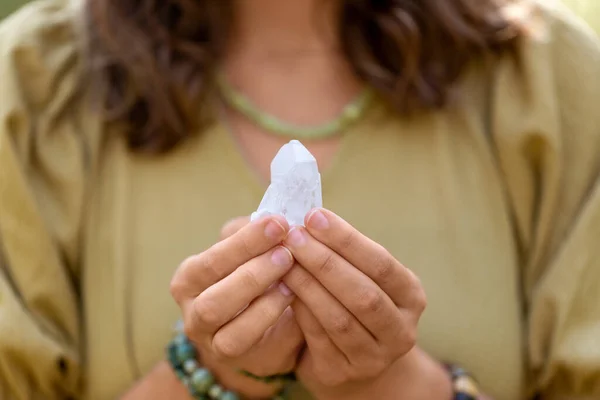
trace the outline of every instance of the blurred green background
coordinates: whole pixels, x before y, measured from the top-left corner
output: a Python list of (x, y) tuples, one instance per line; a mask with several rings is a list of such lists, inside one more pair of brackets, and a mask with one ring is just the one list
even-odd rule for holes
[(6, 16), (10, 13), (17, 9), (20, 6), (26, 3), (28, 1), (26, 0), (0, 0), (0, 19), (4, 18)]

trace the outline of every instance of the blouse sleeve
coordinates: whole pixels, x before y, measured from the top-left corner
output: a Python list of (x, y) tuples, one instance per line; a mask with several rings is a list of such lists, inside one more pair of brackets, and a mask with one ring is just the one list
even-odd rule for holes
[(508, 61), (498, 69), (494, 81), (492, 129), (500, 166), (505, 177), (522, 264), (524, 315), (527, 322), (526, 340), (531, 393), (541, 393), (544, 400), (565, 399), (600, 399), (600, 43), (597, 36), (561, 7), (545, 7), (535, 14), (534, 29), (528, 39), (523, 41), (518, 62)]
[(52, 0), (33, 3), (0, 25), (0, 399), (62, 399), (79, 397), (81, 359), (80, 302), (78, 295), (78, 258), (86, 163), (83, 139), (74, 118), (69, 117), (71, 104), (75, 98), (78, 65), (71, 11), (66, 5), (69, 1)]

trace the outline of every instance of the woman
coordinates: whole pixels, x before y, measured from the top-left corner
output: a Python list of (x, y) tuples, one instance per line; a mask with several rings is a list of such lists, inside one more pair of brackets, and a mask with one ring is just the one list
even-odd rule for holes
[[(47, 0), (31, 4), (0, 27), (0, 235), (2, 246), (0, 309), (0, 387), (6, 399), (166, 399), (208, 398), (277, 398), (292, 370), (300, 382), (292, 387), (291, 399), (429, 399), (474, 398), (477, 391), (494, 399), (588, 399), (600, 397), (600, 251), (596, 245), (600, 224), (600, 118), (596, 102), (600, 95), (600, 43), (563, 9), (543, 5), (481, 1), (239, 0), (230, 2), (203, 0)], [(275, 215), (249, 223), (245, 217), (257, 207), (268, 181), (270, 162), (277, 150), (292, 138), (301, 139), (320, 163), (326, 209), (312, 210), (304, 227), (292, 227)], [(477, 377), (479, 389), (456, 366), (447, 370), (442, 361), (462, 367)], [(185, 332), (172, 337), (172, 325), (183, 317)]]

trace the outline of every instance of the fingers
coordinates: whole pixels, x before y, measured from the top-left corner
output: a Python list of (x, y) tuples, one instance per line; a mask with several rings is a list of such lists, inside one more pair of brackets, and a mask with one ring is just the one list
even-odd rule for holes
[(324, 329), (306, 305), (301, 301), (295, 301), (292, 306), (295, 313), (298, 324), (303, 331), (306, 342), (307, 349), (305, 352), (298, 371), (302, 381), (304, 375), (309, 374), (307, 381), (312, 381), (316, 380), (330, 386), (336, 386), (343, 382), (346, 374), (347, 366), (349, 362), (345, 355), (340, 351), (328, 336)]
[[(277, 322), (267, 330), (258, 344), (252, 348), (248, 354), (244, 356), (244, 360), (252, 367), (250, 372), (259, 376), (267, 376), (277, 374), (290, 372), (294, 370), (300, 352), (305, 345), (304, 336), (296, 320), (295, 314), (290, 305), (283, 313)], [(265, 354), (270, 355), (271, 357), (265, 358)], [(273, 354), (278, 357), (272, 357)]]
[[(286, 282), (300, 298), (300, 289), (305, 297), (315, 296), (321, 285), (349, 311), (350, 311), (377, 340), (385, 342), (393, 341), (398, 336), (402, 328), (398, 321), (399, 310), (389, 296), (368, 277), (335, 252), (309, 234), (304, 228), (294, 227), (289, 233), (284, 242), (285, 246), (289, 248), (297, 262), (319, 281), (320, 285), (293, 282), (286, 277)], [(289, 273), (300, 274), (296, 267)], [(306, 300), (307, 305), (312, 304), (311, 300)], [(315, 308), (311, 307), (312, 312), (316, 312)]]
[(250, 223), (244, 216), (230, 221), (223, 227), (221, 234), (222, 240), (201, 254), (191, 257), (180, 266), (171, 284), (171, 293), (182, 309), (185, 333), (207, 358), (217, 360), (224, 365), (247, 366), (249, 371), (256, 370), (255, 365), (264, 366), (269, 374), (280, 373), (282, 368), (293, 370), (298, 353), (304, 345), (303, 335), (294, 318), (290, 306), (295, 295), (283, 284), (276, 284), (294, 263), (289, 249), (279, 246), (290, 228), (282, 216), (270, 216)]
[(401, 301), (413, 297), (405, 295), (420, 287), (418, 280), (414, 274), (395, 259), (384, 247), (365, 236), (340, 217), (327, 209), (314, 209), (306, 217), (306, 226), (311, 235), (319, 241), (337, 253), (361, 271), (375, 282), (399, 305)]
[[(291, 306), (288, 306), (275, 325), (270, 327), (265, 334), (260, 344), (263, 349), (270, 347), (276, 348), (280, 350), (282, 348), (290, 350), (290, 353), (297, 353), (304, 343), (304, 337), (302, 331), (297, 323), (295, 314)], [(293, 299), (295, 302), (296, 298)]]
[(217, 243), (207, 250), (184, 261), (177, 270), (171, 283), (171, 292), (176, 301), (180, 304), (191, 297), (195, 297), (207, 288), (227, 276), (237, 268), (253, 258), (264, 253), (282, 241), (290, 227), (282, 216), (270, 216), (245, 225), (231, 236)]
[(241, 313), (231, 321), (221, 328), (214, 336), (212, 342), (212, 349), (217, 356), (226, 359), (231, 359), (239, 357), (248, 352), (253, 346), (259, 342), (267, 330), (276, 323), (288, 306), (290, 305), (294, 298), (293, 294), (285, 287), (280, 284), (273, 287), (266, 293), (255, 300)]
[[(355, 317), (305, 269), (296, 265), (284, 278), (285, 282), (303, 304), (309, 309), (311, 314), (317, 322), (317, 326), (309, 325), (311, 335), (326, 335), (345, 356), (349, 364), (363, 364), (363, 355), (372, 353), (377, 350), (378, 345), (375, 339)], [(305, 336), (310, 334), (303, 329)]]
[(214, 333), (222, 326), (233, 318), (256, 298), (266, 292), (273, 283), (278, 281), (291, 268), (293, 261), (291, 253), (285, 247), (279, 246), (273, 250), (252, 259), (215, 284), (203, 291), (193, 302), (193, 311), (196, 315), (194, 320), (198, 323), (197, 329), (206, 333)]

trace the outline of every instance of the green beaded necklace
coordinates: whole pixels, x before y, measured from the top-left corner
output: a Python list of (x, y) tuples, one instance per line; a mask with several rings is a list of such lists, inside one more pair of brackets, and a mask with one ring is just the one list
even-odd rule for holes
[(261, 128), (267, 131), (279, 135), (299, 139), (320, 139), (332, 136), (343, 131), (363, 116), (374, 98), (374, 90), (368, 86), (353, 100), (345, 106), (338, 117), (321, 125), (315, 126), (299, 126), (287, 123), (270, 114), (262, 111), (249, 99), (230, 85), (222, 74), (218, 74), (216, 79), (218, 87), (225, 101), (232, 107)]

